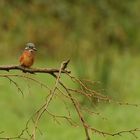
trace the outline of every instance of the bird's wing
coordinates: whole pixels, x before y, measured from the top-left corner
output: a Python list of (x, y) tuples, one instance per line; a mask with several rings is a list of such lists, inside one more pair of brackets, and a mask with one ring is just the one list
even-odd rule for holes
[(22, 66), (24, 59), (24, 55), (22, 55), (19, 57), (19, 61)]

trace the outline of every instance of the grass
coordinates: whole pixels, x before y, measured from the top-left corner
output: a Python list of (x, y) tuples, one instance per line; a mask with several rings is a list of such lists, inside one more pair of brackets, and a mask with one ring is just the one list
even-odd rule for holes
[[(46, 95), (49, 93), (45, 88), (42, 88), (38, 85), (32, 81), (29, 81), (24, 79), (14, 78), (14, 79), (20, 86), (24, 93), (24, 98), (22, 98), (22, 95), (18, 92), (16, 87), (6, 79), (2, 78), (0, 80), (0, 108), (1, 112), (0, 119), (1, 120), (0, 125), (0, 130), (5, 132), (0, 136), (14, 136), (18, 134), (25, 126), (26, 122), (33, 113), (44, 103)], [(118, 99), (122, 98), (125, 101), (139, 102), (139, 79), (140, 81), (139, 72), (139, 62), (140, 58), (137, 56), (135, 57), (125, 56), (122, 62), (121, 58), (116, 60), (113, 66), (111, 76), (109, 83), (109, 87), (107, 91), (114, 97)], [(106, 104), (102, 104), (93, 109), (93, 110), (101, 113), (103, 118), (104, 117), (108, 119), (104, 121), (101, 117), (94, 115), (96, 116), (89, 117), (86, 113), (85, 117), (88, 122), (95, 128), (109, 132), (116, 132), (122, 130), (126, 130), (135, 128), (139, 127), (140, 121), (139, 117), (140, 115), (139, 111), (139, 107), (126, 106), (122, 106), (111, 104), (112, 105)], [(85, 138), (84, 132), (81, 127), (77, 128), (70, 126), (66, 121), (62, 120), (60, 125), (53, 121), (53, 119), (46, 114), (44, 114), (43, 118), (40, 120), (39, 127), (42, 133), (42, 136), (37, 130), (37, 139), (42, 140), (47, 140), (45, 139), (53, 140), (57, 140), (55, 139), (62, 140), (84, 140)], [(104, 137), (97, 134), (91, 133), (92, 139), (101, 140), (122, 140), (124, 139), (131, 140), (135, 138), (130, 134), (124, 134), (123, 136), (109, 137)], [(64, 114), (65, 110), (64, 109), (64, 104), (57, 98), (55, 98), (51, 105), (50, 110), (56, 114)], [(51, 87), (53, 86), (54, 82), (53, 78), (48, 75), (41, 74), (39, 75), (30, 76), (35, 78), (40, 79), (40, 81), (44, 82)], [(78, 121), (78, 119), (74, 109), (68, 102), (67, 105), (71, 110), (75, 121)], [(43, 66), (43, 62), (39, 62), (39, 66)], [(64, 80), (68, 82), (66, 83), (70, 85), (72, 84), (67, 81), (64, 76)], [(22, 73), (20, 72), (10, 72), (13, 73)], [(51, 62), (49, 66), (53, 65)], [(6, 73), (5, 71), (0, 73)], [(136, 134), (140, 137), (140, 134)]]

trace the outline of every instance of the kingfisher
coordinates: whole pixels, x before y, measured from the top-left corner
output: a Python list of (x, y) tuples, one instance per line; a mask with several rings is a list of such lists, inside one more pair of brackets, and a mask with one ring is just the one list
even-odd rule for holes
[(35, 57), (35, 53), (37, 50), (34, 44), (32, 43), (27, 43), (25, 48), (22, 54), (19, 58), (20, 65), (24, 67), (29, 68), (33, 65)]

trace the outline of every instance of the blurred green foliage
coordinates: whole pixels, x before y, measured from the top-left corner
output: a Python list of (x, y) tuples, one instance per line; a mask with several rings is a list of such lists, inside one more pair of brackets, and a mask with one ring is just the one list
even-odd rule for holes
[[(140, 47), (140, 28), (138, 28), (140, 23), (140, 16), (139, 12), (140, 4), (139, 0), (130, 1), (132, 0), (125, 0), (121, 1), (115, 0), (60, 0), (62, 1), (54, 0), (8, 0), (0, 0), (0, 7), (1, 11), (0, 16), (0, 56), (5, 59), (7, 52), (9, 56), (13, 55), (18, 56), (20, 53), (26, 42), (34, 42), (37, 46), (39, 48), (38, 57), (41, 61), (48, 59), (48, 61), (59, 61), (64, 59), (71, 58), (72, 64), (74, 64), (77, 75), (82, 78), (84, 77), (94, 80), (98, 80), (102, 82), (104, 88), (106, 89), (109, 85), (111, 77), (111, 73), (115, 63), (116, 63), (117, 59), (121, 59), (125, 56), (132, 56), (132, 59), (135, 55), (139, 55)], [(17, 60), (17, 57), (13, 58)]]
[(139, 49), (140, 41), (139, 37), (140, 31), (138, 27), (140, 22), (139, 8), (140, 2), (139, 0), (133, 0), (135, 1), (127, 0), (122, 1), (114, 0), (76, 0), (78, 1), (70, 0), (63, 0), (59, 1), (55, 0), (19, 0), (21, 1), (13, 0), (1, 0), (0, 5), (1, 10), (0, 17), (0, 28), (1, 32), (0, 34), (1, 48), (3, 45), (11, 51), (16, 48), (22, 47), (27, 41), (31, 41), (35, 42), (38, 46), (43, 47), (49, 48), (49, 54), (55, 54), (62, 52), (62, 55), (66, 55), (64, 52), (67, 52), (67, 55), (71, 55), (76, 57), (78, 52), (81, 55), (86, 55), (90, 53), (90, 55), (94, 55), (95, 52), (100, 51), (104, 52), (105, 51), (116, 48), (122, 52), (128, 49), (134, 50)]
[(117, 59), (121, 58), (128, 53), (133, 57), (136, 55), (139, 55), (140, 47), (140, 27), (139, 29), (140, 19), (139, 11), (140, 1), (138, 0), (133, 0), (135, 1), (127, 0), (120, 1), (116, 0), (76, 0), (78, 1), (70, 0), (63, 0), (59, 1), (55, 0), (11, 0), (0, 0), (0, 7), (1, 10), (0, 15), (0, 31), (1, 29), (0, 38), (0, 56), (5, 59), (6, 53), (17, 56), (17, 55), (24, 46), (26, 42), (34, 42), (39, 49), (38, 55), (38, 59), (41, 58), (46, 59), (46, 57), (52, 60), (59, 61), (63, 59), (71, 58), (71, 61), (74, 62), (75, 70), (80, 78), (86, 77), (94, 80), (98, 80), (102, 82), (104, 88), (107, 88), (110, 78), (113, 65)]
[[(139, 15), (140, 4), (139, 0), (70, 0), (0, 0), (0, 56), (1, 58), (0, 63), (5, 64), (18, 63), (17, 59), (21, 52), (26, 42), (34, 42), (38, 48), (37, 59), (35, 65), (44, 67), (53, 66), (51, 67), (59, 66), (60, 62), (65, 59), (71, 58), (71, 62), (70, 64), (72, 72), (80, 78), (85, 78), (96, 81), (100, 81), (101, 85), (99, 87), (106, 90), (108, 94), (116, 98), (120, 98), (132, 102), (139, 102), (140, 82), (139, 70), (140, 68), (140, 58), (139, 54), (140, 50), (140, 13)], [(7, 135), (16, 135), (18, 130), (24, 127), (26, 121), (42, 101), (46, 95), (42, 95), (40, 89), (31, 83), (32, 88), (30, 89), (23, 87), (27, 93), (26, 100), (21, 99), (19, 95), (14, 95), (16, 88), (12, 85), (9, 86), (8, 80), (2, 80), (0, 85), (1, 91), (0, 97), (5, 100), (0, 101), (0, 106), (3, 115), (0, 115), (0, 120), (5, 120), (0, 122), (0, 129), (4, 130)], [(95, 117), (93, 122), (90, 123), (95, 127), (111, 131), (119, 130), (119, 127), (130, 128), (135, 127), (139, 122), (138, 110), (134, 110), (134, 112), (128, 108), (120, 108), (109, 106), (103, 108), (103, 110), (101, 105), (101, 112), (109, 117), (108, 123), (101, 121), (100, 117)], [(44, 133), (40, 139), (62, 139), (75, 139), (79, 140), (83, 139), (84, 135), (78, 128), (76, 134), (75, 129), (65, 126), (52, 125), (52, 122), (48, 121), (46, 126), (45, 122), (40, 123)], [(24, 86), (29, 82), (20, 80), (19, 83)], [(46, 80), (49, 84), (48, 76), (46, 79), (43, 75), (41, 79)], [(57, 106), (59, 109), (54, 108), (58, 114), (61, 107)], [(106, 138), (112, 140), (118, 139), (118, 137)], [(103, 139), (102, 137), (94, 135), (99, 139)], [(98, 83), (94, 88), (98, 90)], [(32, 94), (27, 95), (31, 90)], [(125, 116), (123, 121), (121, 116)], [(37, 93), (34, 96), (33, 93)], [(119, 137), (120, 140), (123, 138)]]

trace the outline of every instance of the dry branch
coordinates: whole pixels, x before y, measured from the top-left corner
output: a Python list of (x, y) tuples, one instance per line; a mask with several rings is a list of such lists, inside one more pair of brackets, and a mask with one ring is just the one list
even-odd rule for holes
[(60, 67), (58, 75), (55, 82), (54, 88), (51, 90), (50, 91), (50, 95), (47, 100), (45, 104), (44, 103), (43, 108), (41, 107), (42, 108), (37, 111), (37, 116), (35, 120), (34, 126), (31, 139), (34, 140), (35, 140), (35, 136), (37, 127), (40, 119), (44, 112), (47, 111), (48, 113), (48, 110), (47, 109), (50, 103), (53, 99), (53, 97), (54, 97), (56, 92), (55, 92), (59, 83), (60, 75), (61, 77), (62, 69), (63, 71), (65, 67), (66, 69), (68, 62), (69, 64), (69, 61), (66, 61), (62, 62)]
[[(86, 136), (86, 140), (90, 140), (89, 132), (88, 131), (88, 127), (87, 127), (83, 116), (79, 108), (79, 107), (73, 98), (67, 87), (59, 80), (58, 82), (59, 82), (61, 86), (65, 89), (69, 97), (72, 102), (72, 104), (73, 104), (78, 115), (82, 124), (85, 131)], [(51, 75), (57, 79), (57, 76), (54, 74)]]
[[(0, 139), (5, 140), (12, 140), (17, 139), (28, 140), (28, 139), (23, 137), (24, 133), (26, 130), (27, 129), (23, 129), (20, 134), (14, 137), (0, 137)], [(3, 130), (2, 133), (4, 133)], [(0, 134), (1, 134), (1, 133), (0, 132)]]
[[(1, 77), (7, 78), (10, 82), (14, 84), (19, 91), (23, 94), (22, 90), (18, 84), (12, 77), (16, 77), (31, 80), (38, 84), (42, 87), (45, 87), (49, 93), (46, 97), (46, 99), (42, 106), (34, 113), (28, 121), (27, 120), (26, 126), (18, 136), (14, 137), (6, 137), (0, 138), (1, 139), (9, 140), (12, 139), (26, 139), (27, 138), (23, 138), (24, 133), (27, 133), (31, 140), (35, 140), (36, 138), (36, 130), (40, 128), (38, 128), (39, 122), (42, 117), (44, 113), (46, 113), (59, 123), (58, 119), (64, 119), (68, 121), (72, 126), (79, 126), (79, 124), (74, 122), (70, 114), (72, 113), (68, 110), (67, 106), (66, 109), (68, 112), (69, 116), (62, 115), (58, 115), (54, 114), (48, 110), (49, 105), (50, 106), (51, 102), (54, 98), (57, 95), (60, 95), (69, 100), (73, 106), (85, 131), (86, 136), (86, 140), (91, 140), (89, 133), (89, 131), (100, 134), (104, 136), (116, 136), (116, 135), (120, 136), (124, 133), (128, 133), (133, 135), (136, 139), (137, 137), (135, 133), (135, 132), (140, 131), (140, 129), (137, 128), (129, 130), (123, 130), (119, 132), (114, 133), (104, 132), (106, 131), (101, 131), (91, 126), (87, 122), (84, 116), (83, 112), (88, 114), (89, 115), (98, 115), (105, 119), (100, 113), (96, 113), (91, 110), (88, 108), (82, 106), (76, 97), (78, 94), (86, 98), (84, 99), (89, 101), (87, 102), (93, 103), (92, 97), (93, 98), (95, 98), (101, 101), (108, 103), (114, 103), (118, 105), (125, 105), (138, 106), (138, 104), (132, 104), (120, 102), (115, 101), (109, 97), (95, 91), (87, 86), (87, 82), (86, 84), (81, 80), (77, 78), (70, 75), (70, 71), (66, 70), (69, 60), (62, 62), (60, 68), (56, 69), (50, 68), (25, 68), (21, 66), (14, 65), (8, 66), (0, 66), (0, 70), (10, 71), (11, 70), (18, 70), (29, 73), (33, 74), (38, 73), (47, 73), (51, 75), (55, 78), (55, 84), (53, 88), (48, 87), (47, 85), (34, 78), (28, 77), (27, 75), (17, 74), (0, 74), (0, 78)], [(74, 88), (67, 87), (65, 83), (64, 84), (60, 78), (62, 73), (65, 73), (74, 83), (79, 85), (80, 89), (78, 88), (74, 89)], [(34, 126), (33, 127), (32, 132), (30, 132), (29, 127), (29, 123), (32, 122)], [(56, 95), (56, 90), (60, 92)], [(90, 84), (95, 84), (91, 82)], [(61, 87), (63, 90), (59, 89)], [(2, 131), (0, 134), (4, 133)]]
[[(26, 73), (32, 73), (30, 74), (39, 73), (50, 73), (48, 74), (55, 73), (59, 73), (59, 69), (55, 68), (26, 68), (22, 66), (18, 65), (10, 65), (6, 66), (0, 66), (0, 70), (8, 71), (13, 70), (18, 70), (22, 71)], [(63, 69), (66, 67), (64, 67), (61, 72), (62, 73), (70, 73), (70, 71)], [(67, 64), (65, 60), (66, 66), (68, 63)], [(69, 60), (68, 61), (69, 63)]]

